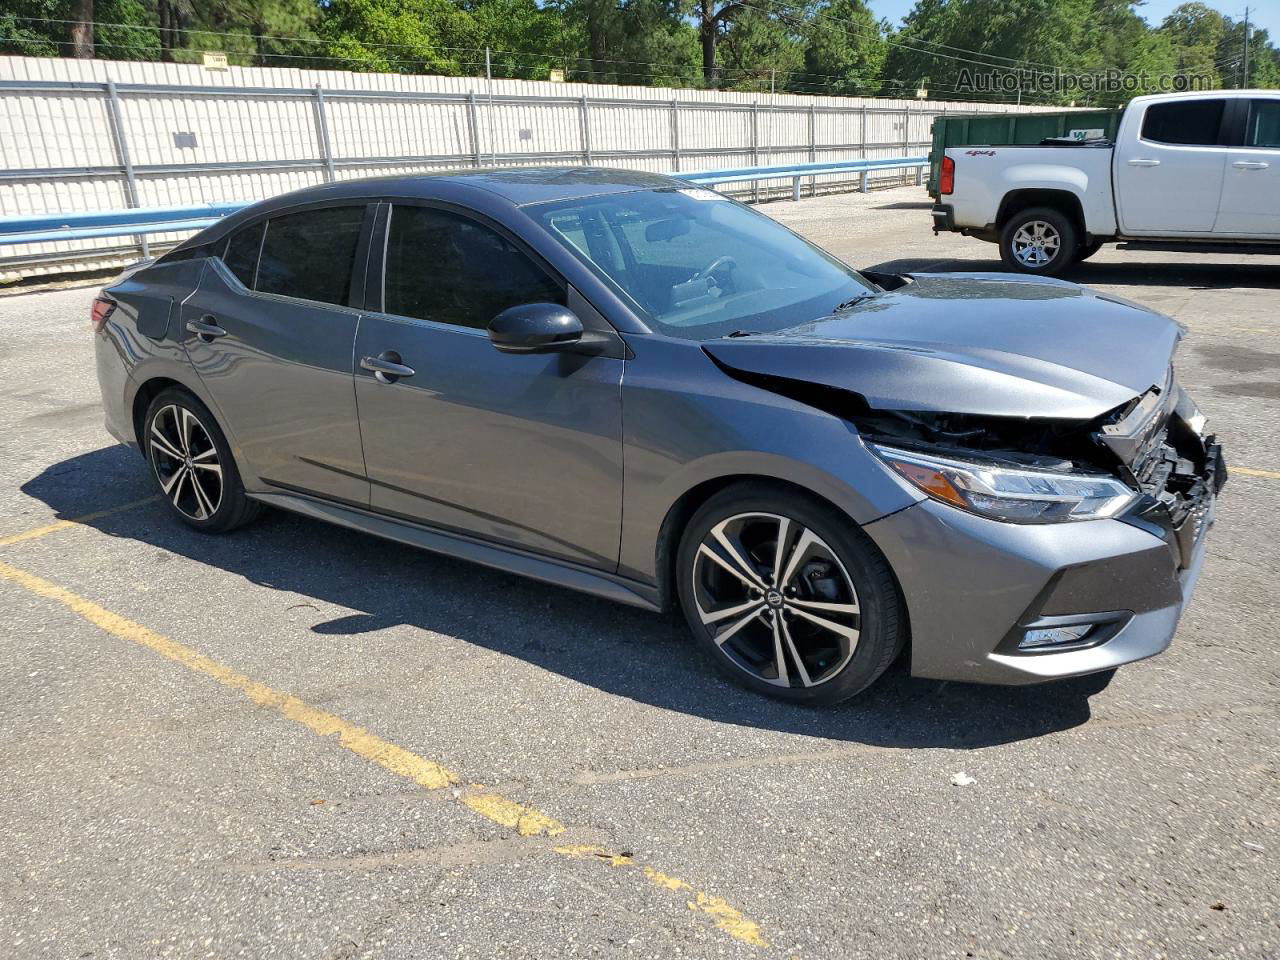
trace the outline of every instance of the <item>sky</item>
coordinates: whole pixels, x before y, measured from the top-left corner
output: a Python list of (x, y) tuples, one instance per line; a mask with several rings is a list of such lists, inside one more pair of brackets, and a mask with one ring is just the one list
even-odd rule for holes
[[(1280, 39), (1280, 3), (1275, 0), (1249, 0), (1250, 22), (1267, 29), (1273, 44)], [(868, 0), (870, 8), (877, 17), (887, 18), (897, 27), (914, 5), (914, 0)], [(1180, 5), (1183, 0), (1149, 0), (1138, 8), (1139, 13), (1151, 26), (1158, 26), (1167, 14)], [(1208, 0), (1208, 5), (1216, 8), (1234, 20), (1243, 20), (1245, 0)]]

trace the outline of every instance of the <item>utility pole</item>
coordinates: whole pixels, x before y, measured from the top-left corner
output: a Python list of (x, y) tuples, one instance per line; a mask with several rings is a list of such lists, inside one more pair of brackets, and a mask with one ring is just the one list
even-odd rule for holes
[(1241, 89), (1249, 87), (1249, 44), (1250, 40), (1249, 25), (1249, 8), (1246, 7), (1244, 13), (1244, 39), (1243, 70), (1241, 82)]

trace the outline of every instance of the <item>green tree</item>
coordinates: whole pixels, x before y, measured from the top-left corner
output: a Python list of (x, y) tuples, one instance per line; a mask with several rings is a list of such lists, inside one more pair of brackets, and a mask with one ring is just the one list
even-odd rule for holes
[(1207, 86), (1216, 88), (1222, 85), (1217, 66), (1218, 50), (1227, 32), (1226, 22), (1222, 14), (1202, 3), (1194, 2), (1181, 5), (1166, 17), (1158, 31), (1170, 39), (1177, 59), (1177, 68), (1179, 73), (1207, 78)]
[(823, 0), (808, 12), (803, 71), (792, 80), (799, 92), (867, 95), (876, 93), (889, 47), (885, 41), (886, 25), (877, 21), (863, 0)]
[(382, 72), (458, 75), (472, 75), (483, 70), (483, 63), (477, 68), (475, 48), (482, 46), (473, 16), (448, 0), (329, 0), (317, 28), (318, 37), (325, 42), (319, 48), (324, 57), (341, 59), (347, 69)]
[(786, 20), (769, 14), (756, 7), (747, 7), (735, 16), (731, 29), (725, 31), (720, 46), (722, 53), (716, 72), (726, 74), (721, 86), (737, 89), (766, 91), (782, 88), (791, 75), (800, 71), (804, 62), (804, 48), (800, 39)]

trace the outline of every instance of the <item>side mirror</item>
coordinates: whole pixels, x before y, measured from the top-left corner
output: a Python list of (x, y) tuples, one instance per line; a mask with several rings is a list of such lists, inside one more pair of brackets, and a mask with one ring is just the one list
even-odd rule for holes
[(532, 303), (509, 308), (498, 314), (489, 324), (487, 330), (490, 340), (499, 351), (516, 354), (529, 354), (553, 352), (578, 343), (583, 339), (584, 330), (581, 320), (571, 311), (564, 306), (548, 303)]

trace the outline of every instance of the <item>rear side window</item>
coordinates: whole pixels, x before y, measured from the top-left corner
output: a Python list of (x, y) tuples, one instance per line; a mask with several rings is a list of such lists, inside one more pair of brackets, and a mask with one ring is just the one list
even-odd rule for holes
[(1219, 140), (1219, 132), (1226, 101), (1218, 99), (1204, 99), (1154, 104), (1148, 108), (1143, 121), (1141, 137), (1149, 141), (1177, 145), (1216, 145)]
[(366, 204), (355, 206), (327, 207), (274, 218), (268, 221), (257, 270), (255, 289), (261, 292), (326, 303), (345, 305), (349, 302), (351, 280), (361, 228), (365, 218)]
[(1251, 105), (1248, 126), (1246, 131), (1245, 146), (1279, 148), (1280, 144), (1280, 100), (1252, 100)]
[(387, 313), (474, 328), (486, 328), (495, 315), (508, 307), (535, 302), (565, 303), (564, 289), (519, 248), (493, 229), (455, 214), (426, 207), (396, 205), (392, 209), (385, 260), (384, 308)]
[(246, 288), (253, 289), (265, 222), (259, 222), (243, 229), (232, 235), (229, 239), (222, 258), (224, 263)]

